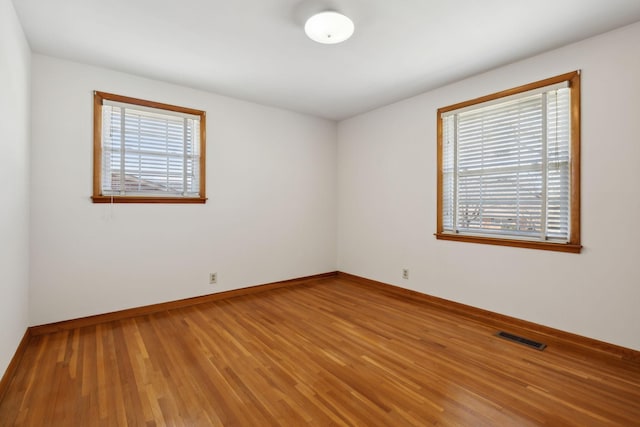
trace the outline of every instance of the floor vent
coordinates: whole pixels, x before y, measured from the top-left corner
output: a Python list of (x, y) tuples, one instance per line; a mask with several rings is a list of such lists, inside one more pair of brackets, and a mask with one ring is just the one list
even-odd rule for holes
[(496, 335), (497, 336), (507, 340), (515, 342), (531, 347), (540, 351), (544, 350), (546, 348), (546, 344), (538, 342), (525, 338), (512, 334), (503, 331), (499, 331)]

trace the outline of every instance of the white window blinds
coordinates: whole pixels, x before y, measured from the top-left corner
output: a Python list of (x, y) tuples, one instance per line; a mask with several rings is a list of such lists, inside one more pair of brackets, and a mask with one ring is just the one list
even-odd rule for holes
[(172, 197), (198, 197), (200, 189), (200, 118), (194, 115), (105, 100), (102, 109), (102, 194), (106, 196), (149, 196)]
[(444, 233), (450, 233), (565, 243), (570, 240), (571, 92), (566, 83), (546, 87), (442, 113), (442, 224)]

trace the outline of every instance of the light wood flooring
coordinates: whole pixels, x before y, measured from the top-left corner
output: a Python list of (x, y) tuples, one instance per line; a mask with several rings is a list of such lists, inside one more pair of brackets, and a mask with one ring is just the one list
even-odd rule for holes
[(465, 317), (438, 306), (338, 277), (139, 317), (32, 337), (0, 408), (0, 425), (51, 426), (355, 426), (640, 426), (640, 363), (554, 339), (542, 352), (495, 337), (496, 326)]

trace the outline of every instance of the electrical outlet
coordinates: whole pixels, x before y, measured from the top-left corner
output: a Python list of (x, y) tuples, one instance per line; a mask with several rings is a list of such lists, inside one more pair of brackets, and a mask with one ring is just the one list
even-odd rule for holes
[(402, 278), (406, 280), (410, 279), (409, 278), (409, 270), (407, 269), (402, 269)]
[(217, 282), (217, 273), (210, 273), (209, 282), (211, 284), (216, 284)]

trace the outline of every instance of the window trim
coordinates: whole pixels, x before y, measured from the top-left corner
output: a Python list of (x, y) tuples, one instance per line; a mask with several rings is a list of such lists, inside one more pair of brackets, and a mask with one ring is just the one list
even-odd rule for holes
[[(436, 239), (474, 243), (547, 250), (574, 253), (580, 253), (582, 247), (581, 243), (580, 218), (580, 133), (580, 70), (575, 71), (477, 98), (437, 109), (437, 230), (435, 234)], [(443, 172), (443, 126), (442, 113), (486, 102), (567, 81), (571, 92), (571, 154), (570, 177), (570, 235), (567, 243), (557, 243), (538, 241), (491, 237), (453, 234), (444, 232), (443, 219), (443, 187), (444, 183)]]
[[(93, 194), (91, 198), (93, 203), (149, 203), (202, 204), (206, 203), (206, 173), (205, 169), (206, 147), (206, 111), (156, 102), (98, 91), (94, 91), (93, 144)], [(200, 122), (199, 196), (197, 197), (142, 196), (103, 195), (101, 186), (102, 172), (102, 108), (104, 100), (108, 100), (118, 102), (199, 116)]]

